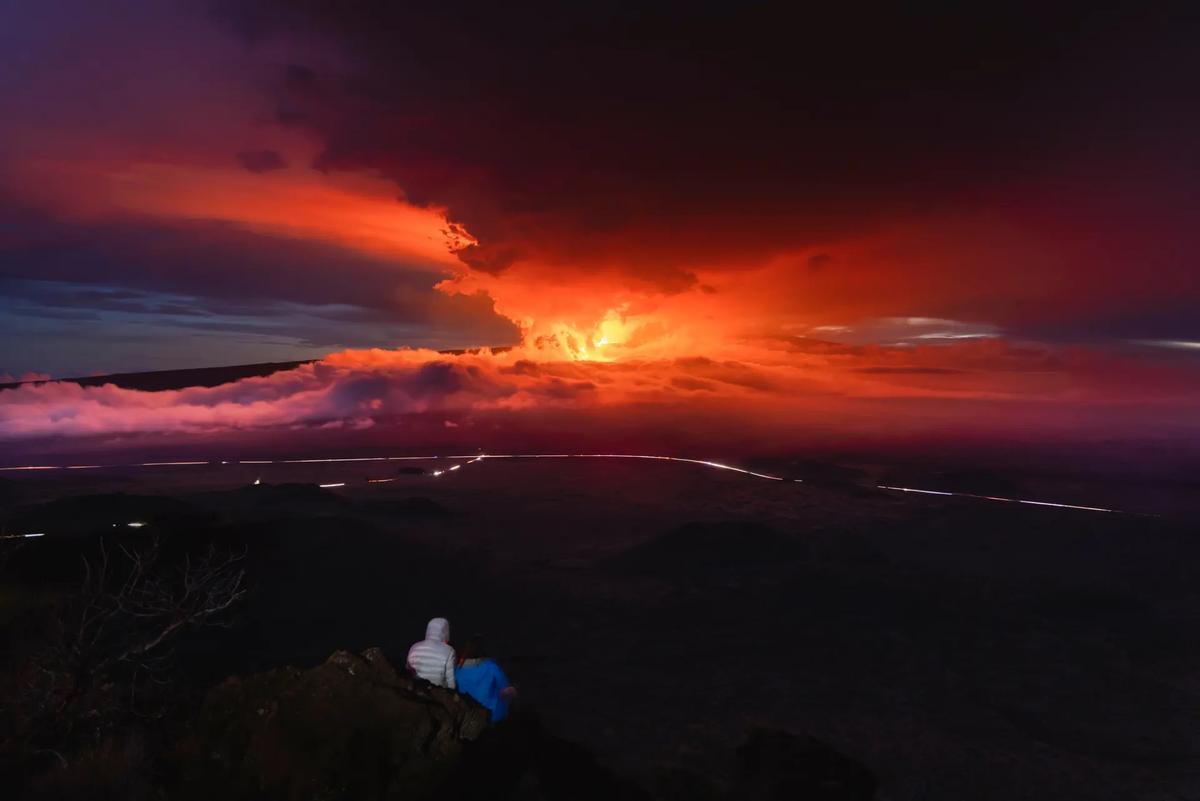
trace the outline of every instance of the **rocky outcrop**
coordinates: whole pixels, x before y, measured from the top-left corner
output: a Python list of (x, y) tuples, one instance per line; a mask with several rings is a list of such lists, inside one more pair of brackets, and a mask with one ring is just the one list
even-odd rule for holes
[(465, 744), (479, 737), (487, 727), (487, 711), (466, 697), (410, 677), (395, 670), (377, 648), (358, 655), (339, 650), (323, 664), (310, 670), (284, 668), (244, 678), (230, 678), (211, 692), (182, 751), (182, 797), (201, 799), (420, 799), (438, 797), (461, 758)]
[(533, 717), (518, 715), (500, 727), (488, 727), (487, 711), (466, 696), (440, 688), (396, 670), (377, 648), (357, 655), (340, 650), (314, 669), (283, 668), (248, 677), (228, 679), (211, 692), (176, 757), (178, 785), (169, 795), (188, 800), (387, 801), (394, 799), (565, 801), (645, 801), (646, 795), (600, 766), (586, 749), (547, 734)]
[[(378, 648), (358, 655), (339, 650), (321, 665), (308, 670), (285, 668), (226, 681), (211, 692), (173, 758), (175, 779), (166, 795), (189, 801), (258, 801), (424, 801), (647, 801), (651, 796), (602, 767), (587, 750), (547, 733), (532, 716), (517, 714), (500, 727), (488, 727), (487, 711), (466, 697), (396, 671)], [(774, 730), (754, 729), (738, 753), (742, 767), (729, 792), (691, 793), (705, 781), (665, 788), (670, 799), (726, 798), (739, 801), (871, 801), (876, 781), (868, 769), (819, 741)]]

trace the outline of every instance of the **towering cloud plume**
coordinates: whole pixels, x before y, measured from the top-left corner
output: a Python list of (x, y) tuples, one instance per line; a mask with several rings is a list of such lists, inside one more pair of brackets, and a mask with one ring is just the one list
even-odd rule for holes
[[(0, 42), (23, 57), (0, 78), (0, 113), (13, 122), (0, 135), (0, 334), (35, 343), (0, 353), (0, 371), (94, 372), (326, 355), (315, 364), (221, 387), (154, 394), (50, 384), (0, 391), (0, 436), (10, 441), (63, 436), (396, 426), (407, 416), (450, 415), (452, 434), (472, 437), (472, 415), (535, 427), (544, 414), (577, 422), (647, 414), (696, 438), (712, 418), (898, 429), (974, 419), (1054, 431), (1078, 409), (1078, 431), (1189, 426), (1186, 408), (1197, 387), (1200, 292), (1193, 265), (1200, 250), (1193, 205), (1196, 62), (1188, 25), (1146, 12), (1114, 16), (1009, 6), (924, 15), (892, 7), (806, 10), (761, 5), (711, 12), (685, 7), (550, 7), (528, 15), (497, 4), (421, 8), (387, 3), (278, 0), (173, 4), (126, 0), (102, 14), (91, 4), (62, 0), (64, 8), (18, 13)], [(73, 70), (63, 52), (76, 52), (96, 69)]]

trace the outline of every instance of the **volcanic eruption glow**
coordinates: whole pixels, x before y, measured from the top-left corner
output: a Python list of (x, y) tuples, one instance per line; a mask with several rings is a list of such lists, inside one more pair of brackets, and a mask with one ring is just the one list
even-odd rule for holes
[[(433, 46), (440, 22), (410, 13), (397, 28), (428, 70), (414, 69), (354, 14), (309, 8), (284, 21), (265, 11), (255, 38), (220, 13), (128, 0), (119, 16), (66, 0), (73, 13), (31, 12), (12, 26), (12, 47), (25, 54), (17, 94), (0, 85), (0, 186), (1, 324), (21, 343), (0, 365), (11, 377), (49, 370), (60, 376), (322, 357), (317, 362), (224, 384), (157, 391), (35, 382), (0, 391), (0, 436), (11, 453), (166, 441), (373, 434), (373, 442), (489, 442), (482, 433), (527, 447), (612, 448), (662, 443), (689, 454), (717, 439), (746, 452), (800, 446), (818, 436), (1024, 439), (1173, 438), (1198, 433), (1193, 401), (1200, 392), (1192, 323), (1198, 297), (1189, 255), (1200, 248), (1170, 142), (1135, 169), (1120, 148), (1134, 146), (1043, 110), (1042, 130), (1061, 130), (1081, 145), (1037, 159), (994, 140), (998, 120), (953, 81), (922, 92), (898, 75), (893, 102), (860, 96), (875, 68), (802, 92), (778, 71), (720, 58), (729, 30), (696, 23), (695, 40), (713, 45), (661, 62), (653, 49), (575, 67), (561, 63), (549, 31), (507, 30), (545, 86), (509, 78), (449, 103), (446, 86), (472, 86), (507, 58), (490, 36), (472, 32), (453, 59)], [(51, 57), (66, 36), (93, 69), (62, 70)], [(947, 98), (963, 111), (945, 131), (927, 126), (949, 107), (917, 98)], [(768, 29), (735, 12), (729, 24), (763, 37)], [(1076, 97), (1065, 78), (1046, 89), (1054, 96)], [(86, 98), (109, 98), (102, 121)], [(813, 115), (809, 106), (862, 112)], [(996, 97), (1024, 96), (987, 82)], [(761, 86), (761, 98), (732, 87)], [(1135, 97), (1105, 107), (1136, 108)]]

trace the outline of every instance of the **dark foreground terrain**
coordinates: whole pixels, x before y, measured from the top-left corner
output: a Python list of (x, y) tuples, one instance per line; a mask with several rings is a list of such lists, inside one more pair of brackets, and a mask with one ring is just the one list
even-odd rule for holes
[[(0, 483), (5, 533), (45, 533), (35, 539), (5, 540), (2, 590), (5, 655), (4, 782), (30, 796), (65, 793), (65, 776), (89, 759), (108, 768), (90, 773), (85, 797), (159, 797), (197, 788), (188, 756), (230, 675), (245, 683), (288, 665), (313, 670), (336, 651), (371, 652), (398, 665), (430, 616), (447, 616), (457, 637), (481, 631), (519, 689), (524, 749), (504, 764), (562, 763), (593, 785), (658, 798), (723, 798), (746, 791), (746, 733), (812, 742), (870, 773), (887, 799), (1161, 799), (1200, 797), (1200, 598), (1195, 521), (1184, 516), (1142, 517), (895, 494), (834, 482), (782, 483), (670, 463), (495, 460), (434, 478), (429, 464), (273, 465), (20, 474)], [(164, 571), (201, 564), (205, 553), (236, 560), (238, 598), (228, 609), (172, 633), (168, 648), (121, 662), (146, 666), (70, 693), (35, 677), (51, 673), (88, 567), (95, 572), (102, 542), (117, 575), (130, 558), (158, 547)], [(509, 783), (523, 797), (586, 797), (545, 790), (555, 780), (530, 768)], [(331, 797), (381, 797), (385, 783), (341, 786)], [(345, 716), (312, 736), (311, 748), (345, 736)], [(48, 724), (41, 703), (80, 715), (78, 725)], [(801, 790), (784, 797), (850, 797)], [(135, 749), (121, 731), (147, 732)], [(239, 715), (270, 706), (247, 700)]]

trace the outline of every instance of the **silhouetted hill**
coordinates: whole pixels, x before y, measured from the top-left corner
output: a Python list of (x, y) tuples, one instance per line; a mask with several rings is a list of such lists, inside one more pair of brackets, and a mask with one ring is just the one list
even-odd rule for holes
[[(58, 382), (73, 383), (84, 387), (112, 384), (121, 388), (148, 391), (177, 390), (192, 387), (213, 387), (250, 377), (264, 377), (280, 371), (290, 370), (319, 359), (306, 360), (156, 371), (122, 373), (94, 376), (0, 383), (0, 391), (25, 385)], [(473, 354), (489, 352), (502, 353), (511, 350), (511, 345), (463, 349), (446, 349), (438, 352), (449, 355)]]
[[(55, 381), (73, 383), (83, 386), (101, 386), (111, 383), (121, 388), (148, 391), (176, 390), (191, 387), (212, 387), (251, 377), (264, 377), (279, 371), (292, 369), (315, 360), (265, 363), (256, 364), (116, 374), (76, 378), (51, 379)], [(34, 384), (49, 383), (46, 381), (0, 383), (0, 390), (15, 388), (25, 383)]]
[(624, 572), (665, 577), (696, 577), (740, 571), (750, 571), (777, 566), (808, 557), (810, 552), (809, 545), (803, 540), (780, 533), (761, 523), (721, 521), (713, 523), (690, 522), (672, 531), (622, 553), (608, 561), (611, 568)]

